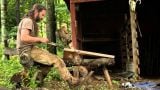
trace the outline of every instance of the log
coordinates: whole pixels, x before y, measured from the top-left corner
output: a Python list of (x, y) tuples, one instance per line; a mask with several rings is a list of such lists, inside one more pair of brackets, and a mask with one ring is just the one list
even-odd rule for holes
[(81, 85), (85, 82), (89, 80), (89, 79), (92, 75), (94, 72), (95, 71), (90, 71), (88, 75), (86, 77), (82, 78), (81, 77), (81, 81), (79, 85)]
[(7, 55), (11, 56), (16, 55), (18, 55), (18, 52), (16, 48), (10, 48), (6, 47), (4, 50), (4, 54)]
[(63, 59), (67, 66), (68, 65), (80, 65), (82, 61), (82, 58), (79, 56), (81, 55), (79, 55), (76, 53), (75, 53), (64, 51)]
[(91, 59), (82, 59), (79, 54), (80, 53), (71, 52), (70, 50), (68, 51), (65, 50), (64, 52), (63, 59), (67, 65), (80, 65), (89, 66), (87, 65), (94, 66), (107, 65), (111, 65), (115, 64), (114, 58), (103, 57)]
[(100, 67), (98, 66), (106, 65), (111, 66), (109, 65), (114, 65), (115, 63), (114, 59), (108, 58), (104, 58), (90, 59), (82, 59), (78, 61), (78, 63), (77, 65), (77, 60), (73, 58), (74, 59), (64, 59), (64, 62), (68, 65), (76, 65), (89, 66)]
[(83, 59), (81, 63), (81, 65), (85, 65), (94, 66), (109, 65), (114, 65), (115, 63), (114, 59), (110, 58), (98, 58), (96, 59)]
[(99, 53), (88, 51), (79, 50), (75, 49), (64, 48), (64, 51), (67, 52), (71, 52), (76, 53), (80, 55), (88, 55), (102, 57), (111, 58), (115, 58), (115, 56), (113, 55), (105, 54)]

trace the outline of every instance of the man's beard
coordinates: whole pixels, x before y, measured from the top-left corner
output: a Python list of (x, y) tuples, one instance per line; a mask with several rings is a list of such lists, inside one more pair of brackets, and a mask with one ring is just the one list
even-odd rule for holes
[(39, 16), (39, 13), (38, 15), (35, 19), (36, 22), (40, 22), (41, 20)]

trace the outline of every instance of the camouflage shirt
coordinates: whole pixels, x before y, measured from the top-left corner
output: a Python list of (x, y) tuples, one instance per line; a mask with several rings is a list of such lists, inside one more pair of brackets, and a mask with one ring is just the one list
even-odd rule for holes
[(30, 43), (21, 41), (20, 36), (21, 38), (21, 31), (22, 29), (29, 30), (30, 30), (30, 33), (29, 34), (34, 37), (36, 37), (38, 33), (38, 25), (35, 23), (36, 22), (29, 18), (25, 18), (23, 19), (22, 19), (20, 23), (19, 23), (17, 35), (17, 41), (16, 45), (18, 46), (16, 46), (19, 53), (20, 54), (23, 52), (28, 51), (32, 50), (31, 49), (34, 45), (34, 43)]

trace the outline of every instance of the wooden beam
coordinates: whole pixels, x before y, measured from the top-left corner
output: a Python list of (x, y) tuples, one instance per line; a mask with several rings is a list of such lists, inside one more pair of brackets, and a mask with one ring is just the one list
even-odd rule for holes
[(99, 53), (88, 51), (79, 50), (75, 49), (64, 48), (64, 52), (65, 51), (76, 53), (80, 55), (87, 55), (96, 56), (110, 58), (115, 58), (115, 56), (113, 55), (105, 54)]

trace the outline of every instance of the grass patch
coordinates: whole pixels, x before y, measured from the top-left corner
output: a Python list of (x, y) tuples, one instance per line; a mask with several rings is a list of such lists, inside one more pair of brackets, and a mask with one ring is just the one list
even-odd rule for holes
[(22, 70), (22, 66), (20, 65), (19, 60), (17, 56), (13, 56), (13, 58), (12, 56), (10, 60), (0, 60), (0, 86), (10, 88), (14, 87), (12, 86), (14, 85), (10, 83), (10, 78), (11, 78), (13, 74), (17, 73), (17, 72)]

